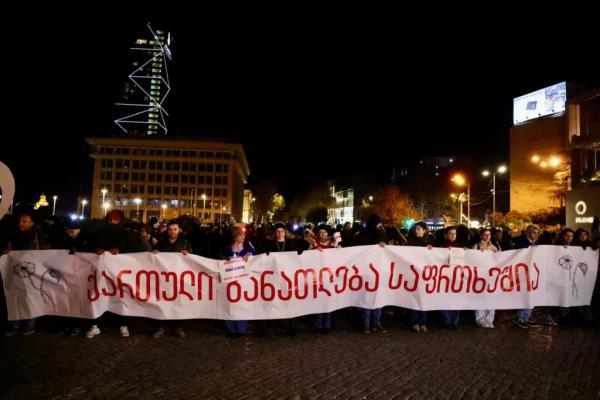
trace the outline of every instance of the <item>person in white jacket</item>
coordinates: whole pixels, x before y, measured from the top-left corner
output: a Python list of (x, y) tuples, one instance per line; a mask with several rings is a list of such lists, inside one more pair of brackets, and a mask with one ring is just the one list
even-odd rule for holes
[[(473, 250), (487, 251), (498, 252), (499, 250), (491, 241), (491, 231), (489, 228), (485, 228), (480, 231), (480, 241), (473, 246)], [(475, 317), (477, 325), (482, 328), (494, 328), (493, 321), (494, 323), (495, 310), (475, 310)]]

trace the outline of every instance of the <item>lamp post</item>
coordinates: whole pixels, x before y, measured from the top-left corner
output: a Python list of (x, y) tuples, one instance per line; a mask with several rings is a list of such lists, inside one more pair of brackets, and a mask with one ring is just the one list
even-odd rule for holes
[[(493, 189), (492, 187), (493, 201), (492, 226), (493, 227), (495, 227), (495, 223), (496, 201), (496, 173), (502, 174), (506, 172), (508, 168), (504, 165), (502, 165), (497, 168), (497, 170), (491, 173), (492, 175)], [(483, 172), (482, 170), (482, 175), (486, 177), (490, 175), (490, 173), (488, 170), (484, 170)]]
[(53, 197), (53, 210), (52, 214), (54, 217), (55, 213), (56, 207), (56, 202), (58, 197), (59, 196), (55, 195)]
[(87, 203), (87, 201), (88, 200), (84, 199), (81, 201), (82, 207), (81, 217), (83, 220), (84, 216), (84, 210)]
[(105, 202), (105, 198), (108, 191), (106, 188), (102, 188), (104, 189), (101, 189), (102, 197), (102, 206), (104, 210), (104, 215), (102, 216), (106, 216), (106, 208), (104, 206)]
[(165, 217), (165, 216), (167, 205), (168, 204), (164, 203), (161, 205), (162, 211), (162, 218), (164, 221)]
[(136, 217), (139, 221), (139, 205), (140, 205), (142, 201), (141, 198), (136, 198), (135, 197), (134, 202), (136, 205)]
[[(467, 187), (467, 219), (468, 219), (467, 223), (467, 227), (470, 228), (470, 222), (471, 224), (470, 215), (470, 185), (462, 175), (458, 174), (456, 174), (451, 180), (456, 184), (459, 186), (463, 186), (466, 185)], [(461, 214), (461, 223), (462, 221), (462, 212)]]
[(201, 197), (203, 201), (203, 209), (202, 220), (206, 219), (205, 218), (206, 210), (206, 195), (204, 192), (201, 196)]

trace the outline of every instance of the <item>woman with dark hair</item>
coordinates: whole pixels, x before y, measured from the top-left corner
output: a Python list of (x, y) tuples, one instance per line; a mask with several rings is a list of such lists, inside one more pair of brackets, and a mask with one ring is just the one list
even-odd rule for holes
[(585, 249), (588, 247), (594, 247), (592, 242), (589, 238), (589, 232), (582, 228), (578, 228), (575, 232), (574, 234), (574, 238), (572, 242), (573, 247), (574, 246), (580, 246), (584, 248)]
[[(457, 228), (453, 226), (445, 227), (444, 234), (444, 241), (436, 247), (446, 248), (457, 247), (464, 247), (457, 239)], [(441, 310), (442, 318), (442, 323), (444, 328), (453, 330), (457, 328), (459, 323), (460, 315), (460, 310)], [(463, 224), (462, 227), (466, 228)], [(464, 228), (462, 232), (465, 232)], [(466, 231), (468, 234), (468, 229)]]
[[(472, 247), (474, 250), (497, 252), (500, 250), (491, 242), (491, 229), (487, 228), (483, 228), (479, 234), (481, 240)], [(482, 328), (494, 328), (493, 322), (495, 314), (495, 310), (491, 309), (486, 310), (475, 310), (475, 317), (477, 325)]]
[(575, 236), (575, 235), (573, 230), (569, 228), (564, 228), (560, 233), (559, 237), (556, 242), (555, 244), (558, 245), (562, 245), (566, 247), (572, 245), (572, 242)]
[[(256, 251), (250, 242), (246, 240), (244, 229), (238, 226), (234, 226), (231, 230), (231, 238), (228, 244), (223, 251), (223, 259), (227, 260), (240, 257), (247, 263), (250, 256), (256, 255)], [(240, 337), (247, 333), (248, 321), (246, 320), (241, 320), (233, 321), (229, 320), (225, 322), (228, 335)]]

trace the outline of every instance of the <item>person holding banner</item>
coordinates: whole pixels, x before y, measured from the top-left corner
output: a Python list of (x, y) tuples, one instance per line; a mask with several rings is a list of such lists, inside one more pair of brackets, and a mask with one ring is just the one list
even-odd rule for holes
[[(453, 330), (457, 328), (459, 323), (460, 315), (460, 310), (441, 310), (442, 318), (442, 323), (444, 328)], [(459, 247), (463, 247), (457, 240), (457, 228), (453, 226), (445, 227), (444, 234), (444, 240), (438, 247), (444, 248)]]
[[(185, 256), (193, 252), (189, 243), (181, 234), (178, 222), (176, 220), (172, 220), (167, 225), (167, 237), (160, 240), (155, 247), (153, 253), (164, 252), (169, 252), (180, 253)], [(181, 324), (181, 320), (167, 320), (165, 321), (155, 321), (158, 326), (152, 336), (156, 339), (161, 338), (165, 332), (165, 327), (170, 327), (173, 331), (176, 337), (183, 338), (186, 336)]]
[[(385, 229), (383, 226), (381, 218), (378, 215), (374, 214), (369, 217), (365, 230), (359, 233), (355, 238), (353, 245), (357, 246), (364, 245), (372, 245), (377, 244), (384, 248), (385, 244)], [(379, 333), (384, 333), (386, 332), (381, 323), (382, 308), (376, 308), (374, 309), (361, 309), (362, 329), (362, 333), (369, 334), (370, 332)]]
[[(300, 253), (302, 252), (297, 240), (285, 238), (287, 233), (284, 223), (278, 223), (273, 226), (274, 239), (268, 242), (266, 246), (267, 253), (272, 253), (290, 251), (294, 251)], [(286, 334), (290, 336), (296, 336), (296, 332), (294, 324), (294, 318), (280, 320), (281, 323)], [(268, 333), (269, 320), (265, 321), (261, 321), (260, 325), (261, 335), (267, 335)]]
[[(246, 241), (245, 233), (243, 228), (239, 226), (233, 226), (231, 229), (231, 240), (223, 251), (223, 259), (228, 260), (234, 258), (242, 258), (246, 262), (248, 261), (249, 257), (257, 254), (252, 244), (248, 241)], [(244, 320), (232, 321), (230, 320), (225, 322), (226, 329), (229, 336), (234, 336), (239, 337), (247, 334), (248, 321)]]
[[(534, 225), (529, 225), (523, 235), (517, 240), (515, 245), (515, 249), (521, 249), (539, 245), (538, 244), (539, 232), (539, 228)], [(534, 309), (519, 309), (517, 312), (517, 317), (513, 321), (516, 325), (524, 329), (531, 328), (536, 328), (540, 325), (530, 317)]]
[[(50, 249), (50, 244), (42, 231), (34, 222), (31, 214), (27, 213), (22, 213), (17, 220), (17, 230), (11, 234), (7, 248), (3, 250), (3, 254), (9, 254), (11, 250), (37, 250)], [(36, 318), (12, 321), (8, 321), (8, 327), (4, 336), (13, 336), (19, 333), (19, 329), (21, 329), (21, 335), (28, 336), (35, 333), (35, 328)]]
[[(125, 218), (123, 212), (119, 210), (112, 210), (105, 216), (105, 224), (94, 234), (93, 246), (96, 250), (96, 254), (100, 256), (107, 250), (114, 255), (122, 253), (127, 253), (144, 252), (145, 249), (137, 235), (133, 232), (124, 228)], [(115, 319), (119, 327), (120, 336), (125, 338), (130, 336), (125, 317), (116, 314)], [(101, 333), (96, 320), (87, 332), (86, 336), (89, 340)]]
[[(427, 232), (427, 226), (424, 221), (416, 222), (408, 235), (407, 246), (427, 247), (431, 249), (431, 244), (430, 244)], [(427, 312), (418, 310), (409, 310), (409, 317), (412, 330), (418, 333), (427, 333)]]
[[(483, 228), (480, 232), (480, 242), (474, 245), (472, 249), (476, 250), (496, 252), (500, 250), (491, 242), (492, 233), (490, 228)], [(475, 317), (477, 325), (482, 328), (494, 328), (493, 321), (494, 323), (495, 310), (475, 310)]]
[[(333, 241), (330, 237), (328, 227), (327, 225), (322, 224), (317, 228), (318, 230), (317, 240), (312, 244), (311, 249), (315, 249), (321, 251), (331, 248), (342, 247), (339, 245), (340, 237), (338, 242)], [(329, 334), (331, 327), (331, 313), (322, 313), (318, 314), (315, 314), (314, 321), (314, 327), (315, 333)]]

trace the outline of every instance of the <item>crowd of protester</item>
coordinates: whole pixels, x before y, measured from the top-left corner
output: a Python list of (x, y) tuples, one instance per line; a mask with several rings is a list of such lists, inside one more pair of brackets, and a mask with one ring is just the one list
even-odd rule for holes
[[(559, 232), (540, 231), (537, 226), (531, 225), (515, 237), (508, 230), (496, 228), (471, 229), (461, 225), (432, 230), (422, 221), (416, 223), (408, 230), (385, 226), (377, 215), (372, 215), (365, 224), (351, 223), (336, 226), (307, 224), (303, 226), (279, 223), (221, 224), (203, 225), (188, 216), (169, 221), (160, 221), (154, 218), (144, 223), (126, 219), (122, 212), (114, 210), (108, 213), (104, 220), (63, 220), (49, 216), (38, 216), (27, 212), (7, 216), (0, 221), (0, 244), (5, 254), (13, 250), (67, 249), (71, 252), (93, 252), (100, 254), (107, 251), (113, 254), (141, 252), (173, 252), (198, 255), (215, 259), (247, 258), (263, 253), (290, 251), (324, 250), (328, 248), (367, 245), (399, 245), (448, 248), (457, 247), (496, 252), (542, 245), (577, 246), (595, 249), (600, 245), (597, 217), (590, 232), (580, 228), (575, 231), (567, 228)], [(591, 306), (570, 308), (550, 307), (517, 310), (513, 321), (516, 326), (525, 329), (548, 325), (593, 321), (594, 317)], [(441, 327), (452, 330), (458, 328), (462, 312), (454, 310), (433, 311), (405, 310), (394, 306), (385, 311), (405, 319), (411, 329), (419, 333), (428, 332), (428, 318), (438, 318)], [(101, 334), (99, 321), (89, 321), (85, 327), (82, 321), (75, 318), (61, 318), (61, 333), (76, 336), (84, 328), (87, 339)], [(386, 332), (381, 322), (383, 309), (359, 309), (361, 330), (365, 334)], [(21, 334), (26, 336), (35, 333), (35, 320), (6, 321), (6, 304), (2, 297), (2, 318), (6, 336)], [(154, 321), (153, 338), (160, 338), (168, 331), (179, 337), (185, 336), (181, 320)], [(254, 321), (252, 332), (266, 333), (274, 323), (282, 326), (285, 333), (296, 336), (296, 323), (294, 318), (276, 321)], [(328, 334), (332, 328), (332, 312), (311, 316), (314, 333)], [(475, 323), (482, 328), (494, 328), (495, 310), (475, 310)], [(248, 321), (225, 321), (225, 331), (232, 336), (241, 336), (250, 333)], [(128, 318), (115, 315), (113, 319), (122, 337), (129, 337)]]

